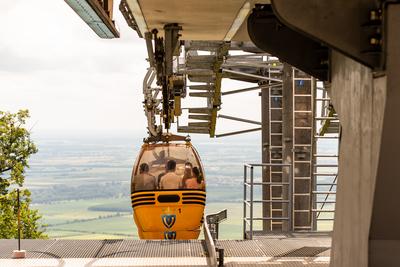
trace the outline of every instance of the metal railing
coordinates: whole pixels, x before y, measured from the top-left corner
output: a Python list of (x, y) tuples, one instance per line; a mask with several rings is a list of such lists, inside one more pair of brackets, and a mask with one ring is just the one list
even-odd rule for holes
[(216, 267), (218, 265), (218, 261), (216, 252), (216, 248), (215, 243), (213, 239), (213, 237), (210, 231), (209, 226), (206, 219), (205, 221), (204, 219), (203, 228), (203, 229), (205, 241), (206, 246), (205, 247), (207, 251), (207, 265), (210, 266)]
[[(313, 174), (315, 182), (315, 187), (313, 191), (312, 190), (314, 208), (311, 210), (314, 214), (314, 219), (316, 224), (318, 224), (318, 221), (334, 221), (334, 216), (321, 218), (320, 214), (333, 214), (333, 216), (335, 212), (336, 196), (336, 192), (337, 182), (338, 176), (337, 171), (333, 173), (329, 173), (316, 171)], [(322, 168), (338, 168), (338, 164), (315, 164), (314, 167), (315, 169)], [(320, 182), (320, 177), (324, 177), (329, 176), (335, 178), (330, 182)], [(327, 190), (321, 190), (320, 187), (328, 187)], [(331, 199), (330, 196), (334, 196)], [(328, 206), (328, 208), (325, 207)]]
[[(243, 202), (243, 239), (253, 239), (254, 221), (274, 221), (272, 220), (281, 221), (288, 221), (289, 231), (292, 231), (293, 227), (292, 217), (293, 209), (292, 205), (293, 201), (292, 166), (291, 164), (267, 163), (261, 163), (257, 164), (244, 164), (244, 188), (243, 195), (244, 193)], [(288, 168), (288, 182), (254, 182), (254, 167), (261, 167), (262, 169), (265, 167), (277, 167)], [(254, 217), (254, 203), (268, 203), (272, 205), (274, 203), (282, 203), (282, 205), (287, 205), (287, 216), (276, 217), (272, 216), (264, 217)], [(263, 197), (258, 200), (254, 200), (254, 186), (278, 186), (287, 187), (287, 194), (286, 199), (283, 195), (281, 199), (273, 199), (271, 195), (271, 199), (263, 199)], [(247, 208), (249, 208), (249, 217), (247, 212)], [(248, 178), (249, 169), (250, 170), (250, 174)], [(248, 197), (248, 192), (249, 194), (249, 200)], [(246, 228), (249, 227), (249, 230)]]

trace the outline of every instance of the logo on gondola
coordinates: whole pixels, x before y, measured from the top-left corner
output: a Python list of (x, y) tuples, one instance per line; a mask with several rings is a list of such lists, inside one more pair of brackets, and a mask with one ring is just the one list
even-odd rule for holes
[(176, 215), (162, 215), (162, 221), (165, 226), (165, 227), (170, 228), (173, 226), (176, 220)]
[(177, 239), (176, 238), (176, 232), (174, 231), (168, 231), (164, 232), (164, 239), (171, 240)]

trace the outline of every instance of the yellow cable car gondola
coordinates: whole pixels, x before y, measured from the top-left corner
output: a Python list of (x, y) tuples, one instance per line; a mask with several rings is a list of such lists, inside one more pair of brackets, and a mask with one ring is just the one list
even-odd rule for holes
[(204, 172), (198, 153), (189, 141), (184, 142), (179, 142), (145, 143), (142, 147), (133, 169), (131, 184), (131, 196), (134, 219), (138, 229), (138, 234), (141, 239), (194, 239), (198, 238), (202, 222), (206, 199)]

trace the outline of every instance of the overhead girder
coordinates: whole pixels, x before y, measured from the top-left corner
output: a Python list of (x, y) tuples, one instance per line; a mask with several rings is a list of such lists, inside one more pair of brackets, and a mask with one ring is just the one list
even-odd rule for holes
[(325, 70), (327, 61), (319, 59), (326, 58), (327, 54), (321, 49), (325, 46), (338, 51), (375, 71), (385, 71), (386, 37), (386, 12), (388, 4), (399, 3), (399, 0), (340, 0), (330, 1), (308, 0), (301, 1), (293, 0), (271, 0), (271, 6), (265, 5), (259, 6), (254, 9), (248, 20), (248, 29), (250, 38), (260, 48), (277, 56), (283, 60), (325, 81), (329, 74)]
[(288, 27), (281, 23), (274, 13), (270, 4), (266, 5), (257, 5), (249, 17), (247, 23), (249, 36), (254, 44), (259, 48), (277, 57), (282, 61), (286, 62), (300, 69), (321, 80), (328, 80), (328, 75), (329, 49), (320, 42), (314, 40), (303, 34)]
[(330, 1), (308, 0), (299, 1), (293, 0), (272, 0), (271, 2), (274, 13), (283, 24), (290, 28), (330, 47), (340, 52), (362, 64), (367, 66), (375, 70), (384, 70), (384, 57), (385, 49), (384, 38), (385, 32), (384, 28), (385, 12), (386, 4), (390, 1), (368, 0), (338, 0)]

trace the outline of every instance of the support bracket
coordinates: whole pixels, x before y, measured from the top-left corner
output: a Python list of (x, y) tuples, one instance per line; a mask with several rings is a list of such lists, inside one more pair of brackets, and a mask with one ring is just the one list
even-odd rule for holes
[(324, 43), (329, 47), (342, 53), (358, 62), (371, 68), (375, 71), (383, 71), (385, 68), (385, 34), (386, 7), (389, 2), (398, 2), (398, 0), (332, 0), (328, 1), (312, 0), (271, 0), (271, 2), (274, 13), (283, 24), (295, 31), (301, 33), (318, 42)]
[(248, 32), (251, 39), (257, 47), (279, 58), (283, 61), (288, 63), (321, 80), (328, 80), (329, 49), (320, 42), (314, 40), (303, 34), (284, 25), (273, 12), (271, 5), (268, 4), (264, 5), (257, 5), (248, 19)]

